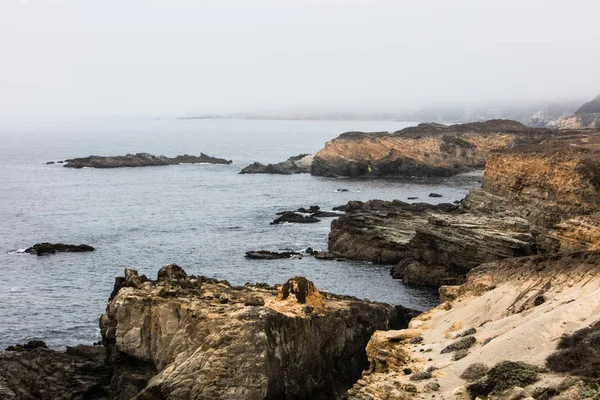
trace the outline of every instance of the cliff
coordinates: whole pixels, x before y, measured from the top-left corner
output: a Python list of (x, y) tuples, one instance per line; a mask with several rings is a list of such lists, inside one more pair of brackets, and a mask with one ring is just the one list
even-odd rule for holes
[(264, 285), (232, 287), (225, 281), (189, 276), (176, 265), (162, 267), (157, 281), (151, 281), (131, 270), (126, 270), (126, 277), (118, 279), (111, 299), (101, 320), (102, 341), (109, 349), (115, 370), (110, 387), (113, 399), (192, 399), (337, 399), (356, 381), (367, 364), (365, 346), (374, 330), (404, 326), (415, 312), (390, 305), (361, 301), (357, 299), (318, 292), (312, 283), (303, 278), (294, 278), (277, 289)]
[(597, 96), (595, 99), (582, 105), (573, 115), (561, 117), (552, 122), (553, 127), (561, 129), (600, 129), (600, 96)]
[(223, 164), (231, 164), (232, 161), (219, 158), (212, 157), (202, 153), (198, 156), (190, 155), (180, 155), (173, 158), (162, 156), (157, 156), (146, 153), (138, 153), (134, 154), (128, 154), (124, 156), (92, 156), (81, 158), (76, 158), (65, 161), (64, 167), (71, 168), (108, 168), (131, 167), (158, 166), (181, 164), (195, 164), (200, 163)]
[[(560, 353), (552, 356), (553, 362), (547, 363), (548, 357), (556, 351), (558, 343), (565, 348), (565, 337), (576, 332), (589, 332), (600, 312), (600, 252), (584, 252), (510, 259), (482, 265), (469, 273), (466, 283), (461, 286), (441, 288), (444, 304), (413, 319), (409, 324), (409, 330), (376, 332), (367, 346), (370, 366), (349, 392), (349, 399), (358, 400), (443, 398), (457, 400), (469, 400), (473, 398), (510, 399), (528, 398), (545, 399), (575, 399), (594, 398), (598, 396), (598, 386), (582, 377), (593, 377), (594, 371), (568, 366), (569, 357), (586, 357), (586, 362), (599, 363), (600, 359), (594, 351), (581, 354), (572, 349), (570, 355)], [(562, 365), (556, 366), (558, 358), (562, 357)]]
[(327, 143), (324, 148), (315, 154), (311, 171), (313, 175), (329, 176), (372, 177), (388, 177), (392, 176), (413, 177), (447, 176), (484, 167), (490, 151), (510, 147), (516, 143), (525, 142), (535, 143), (552, 136), (555, 132), (545, 129), (531, 128), (514, 121), (504, 120), (493, 120), (481, 123), (472, 123), (447, 126), (438, 124), (421, 124), (392, 133), (381, 132), (377, 133), (348, 132)]
[(592, 250), (600, 247), (600, 147), (600, 131), (571, 131), (537, 145), (526, 144), (491, 153), (484, 174), (482, 190), (472, 190), (458, 207), (448, 204), (435, 206), (411, 205), (398, 201), (390, 202), (372, 201), (365, 203), (351, 202), (345, 215), (332, 222), (328, 244), (329, 252), (334, 256), (396, 265), (391, 273), (409, 284), (438, 286), (449, 283), (460, 283), (468, 271), (482, 263), (506, 258), (565, 251)]

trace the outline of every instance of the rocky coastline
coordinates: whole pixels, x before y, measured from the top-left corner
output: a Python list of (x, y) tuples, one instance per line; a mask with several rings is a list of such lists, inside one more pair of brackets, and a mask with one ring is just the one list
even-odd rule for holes
[(442, 177), (483, 168), (491, 151), (508, 148), (520, 143), (538, 143), (558, 134), (555, 130), (528, 127), (515, 121), (505, 120), (491, 120), (486, 122), (451, 125), (449, 126), (431, 123), (424, 123), (392, 133), (384, 132), (367, 133), (361, 132), (347, 132), (327, 143), (324, 148), (315, 154), (310, 172), (314, 175), (332, 177), (401, 177), (405, 178), (418, 177)]
[(481, 189), (471, 191), (460, 205), (444, 204), (434, 206), (372, 200), (368, 202), (349, 202), (345, 215), (332, 222), (328, 245), (329, 253), (336, 257), (396, 265), (392, 269), (393, 275), (408, 284), (434, 286), (461, 283), (468, 271), (483, 263), (508, 258), (539, 254), (574, 251), (595, 250), (600, 244), (600, 219), (599, 215), (600, 177), (600, 131), (573, 131), (536, 145), (522, 145), (492, 153), (487, 163)]
[(111, 168), (134, 167), (159, 166), (182, 164), (198, 164), (202, 163), (219, 164), (231, 164), (233, 161), (209, 156), (203, 153), (198, 156), (190, 155), (181, 155), (171, 158), (164, 156), (158, 156), (146, 153), (137, 153), (135, 154), (128, 154), (124, 156), (92, 156), (80, 158), (76, 158), (65, 160), (63, 166), (67, 168)]

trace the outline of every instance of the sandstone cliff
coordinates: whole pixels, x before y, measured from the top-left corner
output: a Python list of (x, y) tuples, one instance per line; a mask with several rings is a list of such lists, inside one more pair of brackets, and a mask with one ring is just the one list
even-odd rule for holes
[(332, 223), (328, 245), (330, 253), (335, 257), (363, 260), (396, 265), (392, 274), (410, 284), (437, 286), (449, 283), (460, 283), (468, 271), (482, 263), (506, 258), (563, 251), (592, 250), (600, 247), (600, 138), (599, 131), (581, 132), (572, 130), (538, 145), (522, 145), (492, 153), (486, 167), (483, 180), (483, 190), (473, 190), (458, 207), (448, 204), (435, 206), (377, 201), (349, 203), (346, 214)]
[(169, 265), (162, 268), (157, 281), (151, 281), (129, 269), (125, 278), (118, 279), (112, 298), (101, 320), (103, 341), (110, 351), (115, 371), (110, 389), (114, 399), (189, 399), (336, 399), (356, 381), (367, 364), (365, 346), (374, 330), (404, 326), (415, 313), (403, 308), (318, 292), (312, 283), (303, 278), (295, 278), (277, 289), (264, 285), (232, 287), (225, 281), (189, 276), (177, 266)]
[[(444, 303), (436, 308), (413, 319), (407, 330), (376, 332), (367, 347), (370, 366), (349, 392), (349, 398), (356, 400), (395, 399), (429, 399), (433, 397), (457, 400), (469, 400), (479, 396), (487, 398), (486, 392), (493, 389), (491, 376), (486, 376), (490, 367), (499, 366), (514, 368), (503, 378), (509, 388), (517, 381), (521, 387), (502, 394), (500, 384), (490, 396), (494, 399), (518, 399), (523, 398), (550, 399), (573, 399), (596, 398), (599, 394), (593, 383), (567, 374), (544, 369), (548, 356), (556, 350), (560, 338), (597, 322), (600, 314), (600, 252), (584, 252), (559, 255), (528, 257), (501, 261), (482, 265), (469, 273), (466, 283), (457, 287), (443, 287), (441, 291)], [(520, 382), (518, 367), (527, 372)]]
[(313, 175), (329, 176), (372, 177), (388, 177), (392, 176), (413, 177), (448, 176), (466, 171), (484, 167), (490, 151), (509, 147), (518, 142), (538, 142), (553, 135), (553, 131), (527, 127), (515, 121), (503, 120), (493, 120), (482, 123), (472, 123), (447, 126), (438, 124), (422, 124), (392, 133), (381, 132), (377, 133), (348, 132), (329, 142), (314, 157), (311, 171)]

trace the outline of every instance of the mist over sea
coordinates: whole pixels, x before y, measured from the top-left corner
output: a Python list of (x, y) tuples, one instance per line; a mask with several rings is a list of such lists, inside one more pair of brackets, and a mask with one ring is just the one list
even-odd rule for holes
[[(472, 188), (479, 186), (477, 174), (431, 181), (364, 180), (322, 178), (304, 174), (288, 176), (270, 175), (238, 175), (241, 169), (252, 162), (275, 163), (301, 153), (313, 153), (344, 131), (394, 131), (417, 123), (374, 121), (298, 121), (153, 119), (144, 117), (0, 117), (0, 348), (34, 339), (45, 340), (51, 348), (100, 340), (98, 320), (104, 310), (116, 276), (123, 274), (124, 268), (133, 268), (153, 279), (162, 264), (177, 263), (189, 273), (224, 279), (236, 285), (252, 282), (283, 283), (290, 277), (300, 275), (312, 279), (320, 290), (424, 309), (437, 304), (437, 294), (433, 290), (409, 288), (389, 276), (389, 267), (363, 262), (318, 261), (313, 258), (262, 261), (244, 259), (245, 251), (313, 248), (325, 251), (331, 218), (315, 224), (269, 225), (279, 211), (318, 205), (325, 211), (353, 200), (383, 199), (388, 200), (417, 196), (423, 201), (435, 203), (459, 200)], [(45, 162), (92, 155), (121, 155), (144, 152), (169, 156), (203, 153), (232, 160), (232, 165), (182, 165), (159, 167), (107, 169), (71, 169)], [(8, 253), (43, 241), (93, 245), (97, 250), (92, 253), (65, 253), (47, 256)], [(427, 198), (430, 192), (442, 193), (444, 198)]]

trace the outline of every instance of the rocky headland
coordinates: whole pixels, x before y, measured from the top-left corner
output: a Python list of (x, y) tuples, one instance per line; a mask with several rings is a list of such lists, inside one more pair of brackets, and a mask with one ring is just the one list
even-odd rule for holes
[(133, 270), (126, 270), (124, 277), (117, 278), (105, 313), (100, 320), (103, 346), (79, 346), (60, 352), (43, 348), (24, 349), (0, 354), (0, 395), (8, 399), (143, 399), (147, 400), (232, 399), (341, 399), (368, 366), (366, 346), (375, 330), (403, 329), (418, 312), (401, 307), (319, 292), (313, 283), (301, 277), (296, 277), (277, 287), (261, 284), (234, 287), (226, 281), (188, 275), (183, 269), (171, 263), (160, 269), (157, 280), (151, 280)]
[(347, 132), (327, 143), (324, 148), (315, 154), (312, 164), (311, 174), (316, 175), (334, 177), (342, 176), (351, 177), (425, 177), (448, 176), (463, 172), (483, 168), (491, 151), (511, 147), (520, 143), (538, 143), (555, 135), (557, 131), (528, 127), (515, 121), (505, 120), (491, 120), (486, 122), (453, 125), (449, 126), (431, 123), (424, 123), (392, 133), (384, 132), (367, 133), (361, 132)]
[(64, 167), (71, 168), (109, 168), (132, 167), (159, 166), (182, 164), (198, 164), (202, 163), (219, 164), (231, 164), (233, 161), (209, 156), (203, 153), (199, 156), (189, 155), (179, 155), (172, 158), (164, 156), (158, 156), (146, 153), (137, 153), (135, 154), (128, 154), (124, 156), (92, 156), (80, 158), (76, 158), (65, 160)]
[(542, 115), (536, 119), (534, 115), (534, 119), (530, 122), (538, 126), (562, 129), (600, 129), (600, 95), (594, 99), (584, 104), (571, 115), (564, 115), (557, 118), (546, 118)]
[(370, 261), (387, 264), (395, 264), (392, 274), (410, 284), (436, 286), (452, 283), (461, 283), (469, 270), (483, 263), (513, 257), (570, 251), (593, 250), (600, 247), (600, 133), (596, 131), (570, 131), (537, 145), (522, 145), (494, 152), (489, 156), (482, 183), (482, 189), (471, 191), (460, 205), (444, 204), (436, 206), (372, 200), (368, 202), (349, 202), (345, 215), (332, 222), (328, 245), (329, 253), (336, 257)]
[(280, 174), (287, 175), (301, 173), (310, 173), (313, 159), (313, 155), (307, 154), (300, 154), (300, 155), (292, 157), (285, 161), (275, 164), (270, 164), (266, 165), (256, 162), (242, 169), (240, 174)]

